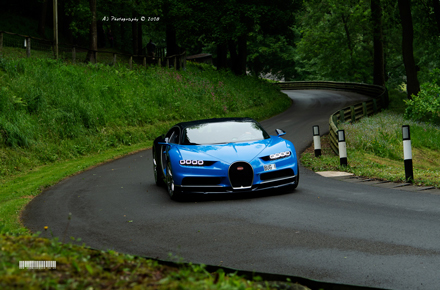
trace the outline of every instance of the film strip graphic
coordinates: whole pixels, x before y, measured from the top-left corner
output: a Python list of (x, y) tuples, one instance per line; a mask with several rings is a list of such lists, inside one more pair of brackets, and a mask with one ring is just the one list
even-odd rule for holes
[(19, 261), (19, 269), (56, 269), (56, 261)]

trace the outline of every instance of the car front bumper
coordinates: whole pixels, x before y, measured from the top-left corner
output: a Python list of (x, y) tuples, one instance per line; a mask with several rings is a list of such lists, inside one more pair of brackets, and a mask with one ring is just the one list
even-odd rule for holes
[(298, 181), (298, 175), (274, 179), (260, 182), (260, 183), (252, 185), (252, 188), (244, 188), (242, 189), (238, 188), (234, 188), (234, 190), (231, 186), (215, 185), (174, 185), (180, 189), (182, 193), (203, 194), (221, 194), (240, 193), (255, 192), (265, 190), (276, 189), (296, 185)]

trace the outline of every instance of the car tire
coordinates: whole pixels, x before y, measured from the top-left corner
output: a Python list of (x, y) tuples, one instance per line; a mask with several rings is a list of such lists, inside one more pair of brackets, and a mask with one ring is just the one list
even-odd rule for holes
[(175, 186), (173, 177), (172, 172), (171, 164), (168, 160), (166, 168), (166, 185), (169, 196), (174, 200), (178, 200), (181, 198), (181, 194), (180, 188), (179, 188)]
[(293, 190), (292, 191), (296, 189), (298, 187), (300, 174), (299, 171), (299, 167), (298, 165), (298, 170), (295, 181), (296, 181), (295, 184), (290, 186), (289, 189), (289, 190)]
[(163, 173), (161, 169), (160, 170), (159, 162), (156, 157), (157, 157), (156, 148), (153, 148), (153, 167), (154, 177), (156, 185), (161, 186), (162, 186), (165, 184), (163, 180)]

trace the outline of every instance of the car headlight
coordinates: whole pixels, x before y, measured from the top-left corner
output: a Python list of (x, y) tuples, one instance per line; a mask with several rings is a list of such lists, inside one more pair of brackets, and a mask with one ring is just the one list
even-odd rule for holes
[(179, 161), (180, 165), (195, 166), (202, 166), (204, 165), (204, 161), (202, 160), (181, 160)]
[(273, 160), (287, 157), (291, 155), (291, 152), (290, 151), (287, 151), (283, 152), (272, 154), (268, 157), (272, 160)]

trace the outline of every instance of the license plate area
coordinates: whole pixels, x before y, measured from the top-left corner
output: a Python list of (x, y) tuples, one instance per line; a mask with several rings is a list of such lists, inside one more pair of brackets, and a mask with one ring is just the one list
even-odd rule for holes
[(264, 171), (268, 171), (277, 169), (276, 168), (276, 165), (274, 164), (270, 164), (268, 165), (264, 165)]

